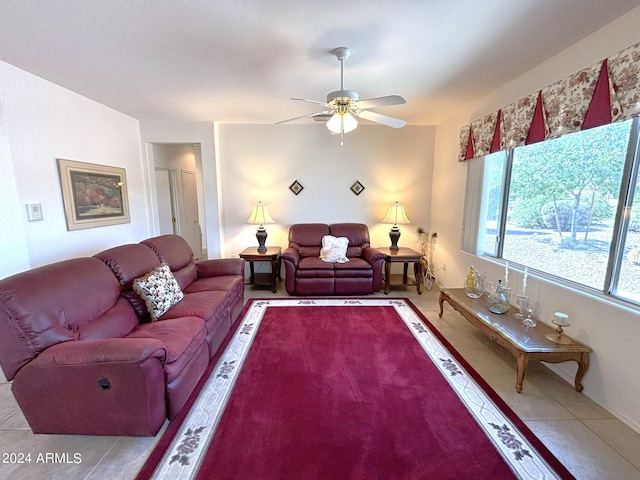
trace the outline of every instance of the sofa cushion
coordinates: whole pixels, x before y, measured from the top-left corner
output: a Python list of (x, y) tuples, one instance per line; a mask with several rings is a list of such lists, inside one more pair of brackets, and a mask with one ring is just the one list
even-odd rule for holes
[(359, 270), (367, 270), (371, 271), (372, 269), (371, 264), (361, 258), (351, 258), (348, 263), (336, 263), (334, 266), (336, 272), (340, 271)]
[(121, 296), (111, 308), (91, 321), (76, 327), (77, 335), (77, 339), (82, 340), (90, 340), (114, 338), (119, 338), (123, 337), (133, 330), (138, 324), (138, 318), (130, 303)]
[(194, 317), (186, 317), (175, 319), (169, 319), (149, 324), (141, 324), (125, 338), (146, 338), (158, 340), (162, 343), (166, 351), (165, 370), (165, 375), (167, 383), (171, 382), (182, 370), (204, 342), (206, 335), (206, 328), (202, 319)]
[(104, 262), (112, 271), (119, 281), (122, 288), (121, 295), (127, 299), (133, 307), (139, 319), (143, 321), (148, 321), (149, 315), (145, 302), (133, 289), (133, 281), (137, 278), (141, 277), (160, 265), (161, 263), (156, 253), (147, 246), (142, 244), (126, 244), (105, 250), (93, 256)]
[(163, 263), (161, 265), (142, 277), (135, 279), (133, 283), (133, 288), (140, 296), (144, 300), (152, 320), (155, 321), (163, 315), (173, 306), (179, 302), (184, 298), (184, 294), (180, 288), (168, 265)]
[(303, 270), (324, 270), (332, 272), (334, 268), (334, 264), (325, 262), (318, 257), (305, 257), (300, 259), (297, 267), (298, 271)]
[[(49, 347), (58, 343), (78, 339), (78, 329), (103, 315), (114, 306), (120, 294), (120, 285), (109, 268), (100, 260), (90, 257), (83, 257), (64, 261), (26, 271), (0, 280), (0, 355), (6, 378), (10, 381), (19, 369)], [(121, 331), (119, 324), (113, 327), (120, 333), (131, 328), (126, 324)], [(118, 317), (111, 317), (109, 321), (118, 322)]]
[(197, 273), (194, 256), (193, 252), (185, 239), (177, 235), (162, 235), (145, 240), (141, 243), (147, 246), (153, 250), (161, 261), (169, 266), (180, 286), (183, 290), (197, 278)]
[(163, 318), (169, 319), (190, 316), (198, 317), (207, 321), (212, 318), (217, 316), (219, 312), (224, 312), (225, 307), (232, 301), (227, 292), (221, 291), (204, 291), (185, 294), (183, 300), (168, 310)]
[(346, 237), (349, 242), (349, 247), (347, 251), (347, 258), (361, 257), (363, 249), (370, 247), (370, 240), (368, 227), (364, 224), (356, 223), (339, 223), (330, 225), (329, 226), (330, 234), (337, 237)]
[(241, 294), (244, 288), (244, 282), (242, 277), (238, 275), (219, 275), (221, 276), (199, 278), (184, 289), (184, 293), (191, 293), (201, 291), (221, 291), (234, 292)]
[(329, 234), (329, 228), (327, 224), (319, 224), (312, 223), (308, 224), (295, 224), (290, 227), (289, 234), (289, 247), (295, 248), (299, 253), (301, 257), (313, 256), (314, 257), (319, 257), (323, 237)]

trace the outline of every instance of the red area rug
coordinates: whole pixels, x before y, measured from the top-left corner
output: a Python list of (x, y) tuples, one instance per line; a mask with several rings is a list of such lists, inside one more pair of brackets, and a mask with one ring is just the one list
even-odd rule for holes
[(203, 385), (189, 415), (173, 421), (137, 479), (157, 478), (238, 479), (459, 479), (573, 478), (517, 417), (451, 347), (408, 300), (284, 299), (250, 302), (238, 329)]

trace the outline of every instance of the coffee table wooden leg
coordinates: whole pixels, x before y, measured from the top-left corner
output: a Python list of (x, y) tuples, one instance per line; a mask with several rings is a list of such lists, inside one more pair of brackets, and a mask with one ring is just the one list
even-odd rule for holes
[(581, 355), (581, 359), (578, 363), (578, 370), (576, 374), (575, 381), (575, 385), (576, 391), (581, 392), (583, 391), (582, 379), (588, 368), (589, 364), (589, 353), (584, 351)]
[(527, 365), (528, 365), (529, 357), (527, 353), (522, 352), (518, 352), (516, 361), (517, 375), (517, 381), (515, 386), (517, 393), (521, 393), (523, 387), (523, 383)]

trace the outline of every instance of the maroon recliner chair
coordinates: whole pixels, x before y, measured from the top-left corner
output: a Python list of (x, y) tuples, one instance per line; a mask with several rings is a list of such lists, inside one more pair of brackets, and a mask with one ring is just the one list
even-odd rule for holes
[[(330, 224), (312, 223), (308, 224), (293, 224), (289, 230), (289, 246), (281, 255), (285, 268), (285, 288), (290, 295), (345, 295), (370, 294), (380, 290), (382, 283), (382, 272), (385, 256), (382, 252), (370, 246), (369, 230), (366, 225), (358, 223), (348, 223)], [(331, 235), (335, 237), (346, 237), (349, 241), (346, 257), (350, 260), (344, 263), (334, 263), (326, 262), (319, 257), (324, 235)]]

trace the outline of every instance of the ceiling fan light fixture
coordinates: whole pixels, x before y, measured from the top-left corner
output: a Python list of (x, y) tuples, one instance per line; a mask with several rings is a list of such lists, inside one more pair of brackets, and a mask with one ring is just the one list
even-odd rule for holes
[(348, 133), (354, 130), (358, 127), (358, 122), (354, 116), (349, 112), (346, 112), (342, 117), (343, 125), (343, 129), (344, 133)]
[(336, 134), (340, 133), (342, 125), (342, 121), (339, 114), (335, 112), (332, 116), (326, 123), (326, 125), (327, 129), (333, 133), (337, 133)]
[(344, 113), (335, 113), (326, 123), (327, 128), (332, 132), (337, 134), (342, 133), (348, 133), (356, 129), (358, 125), (356, 118), (348, 111)]
[(326, 102), (319, 101), (302, 98), (291, 98), (293, 100), (322, 105), (325, 110), (284, 120), (276, 123), (283, 123), (306, 118), (312, 118), (317, 121), (326, 121), (326, 126), (332, 133), (340, 135), (342, 145), (344, 134), (355, 130), (358, 126), (358, 119), (363, 119), (367, 121), (384, 125), (394, 128), (400, 128), (405, 126), (405, 122), (401, 120), (374, 112), (368, 109), (393, 105), (398, 105), (406, 103), (406, 99), (398, 95), (390, 95), (360, 100), (357, 91), (344, 89), (344, 62), (350, 56), (351, 50), (347, 47), (339, 47), (333, 51), (341, 65), (340, 90), (333, 91), (328, 94)]

